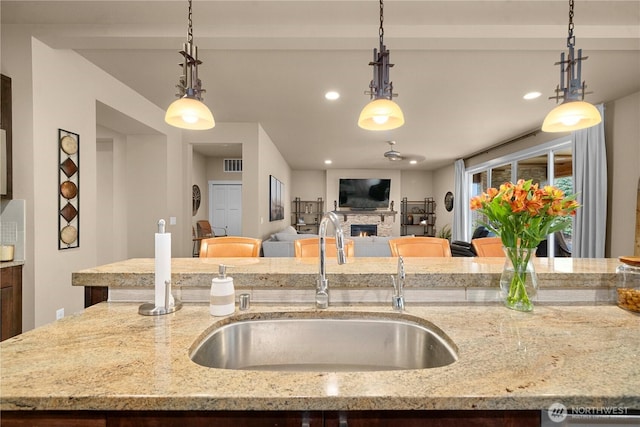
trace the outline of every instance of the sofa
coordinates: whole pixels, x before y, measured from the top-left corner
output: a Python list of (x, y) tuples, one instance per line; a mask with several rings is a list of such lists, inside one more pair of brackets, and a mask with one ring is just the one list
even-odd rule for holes
[[(272, 235), (267, 239), (263, 240), (262, 245), (262, 252), (264, 257), (295, 257), (294, 246), (294, 241), (302, 238), (319, 237), (314, 234), (298, 234), (293, 230), (286, 229)], [(388, 240), (398, 236), (390, 237), (374, 236), (358, 237), (344, 236), (346, 238), (354, 241), (354, 251), (356, 257), (390, 257), (391, 255)], [(402, 236), (405, 237), (413, 237), (411, 236)]]

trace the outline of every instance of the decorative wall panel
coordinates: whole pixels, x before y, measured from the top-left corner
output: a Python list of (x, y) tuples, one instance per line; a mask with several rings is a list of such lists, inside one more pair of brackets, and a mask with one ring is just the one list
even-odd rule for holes
[(80, 235), (79, 223), (80, 207), (79, 209), (80, 186), (79, 171), (80, 167), (79, 146), (80, 140), (79, 135), (62, 129), (58, 129), (58, 139), (59, 155), (58, 162), (59, 166), (58, 195), (59, 202), (58, 211), (58, 246), (59, 250), (79, 247)]

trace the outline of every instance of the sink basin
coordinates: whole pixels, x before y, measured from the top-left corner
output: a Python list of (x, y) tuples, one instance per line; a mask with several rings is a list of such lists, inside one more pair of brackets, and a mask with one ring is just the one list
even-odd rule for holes
[(257, 318), (241, 319), (217, 328), (193, 344), (190, 355), (194, 362), (205, 367), (240, 370), (329, 372), (381, 371), (434, 368), (450, 364), (458, 360), (455, 346), (447, 335), (434, 325), (421, 319), (404, 316), (391, 318), (376, 314), (354, 313), (269, 313)]

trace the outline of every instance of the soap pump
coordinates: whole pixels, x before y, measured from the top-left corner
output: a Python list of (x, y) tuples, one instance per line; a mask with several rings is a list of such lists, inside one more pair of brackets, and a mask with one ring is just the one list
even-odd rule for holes
[(214, 316), (226, 316), (235, 313), (235, 291), (232, 277), (226, 277), (226, 266), (220, 263), (218, 277), (212, 279), (210, 295), (210, 314)]

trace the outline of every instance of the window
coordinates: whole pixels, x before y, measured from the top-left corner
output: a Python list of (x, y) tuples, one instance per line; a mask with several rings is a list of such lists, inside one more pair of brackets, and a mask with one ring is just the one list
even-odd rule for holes
[[(489, 187), (499, 188), (502, 183), (509, 181), (515, 182), (519, 179), (531, 179), (540, 185), (555, 185), (568, 194), (573, 194), (572, 156), (571, 141), (565, 138), (534, 147), (499, 158), (468, 168), (465, 173), (469, 189), (470, 198), (479, 195)], [(546, 242), (542, 243), (538, 251), (540, 256), (570, 256), (571, 246), (572, 227), (568, 227), (561, 235), (557, 236), (550, 235)], [(473, 236), (474, 231), (480, 226), (484, 219), (478, 212), (469, 210), (467, 217), (471, 219), (466, 226), (469, 236)]]

